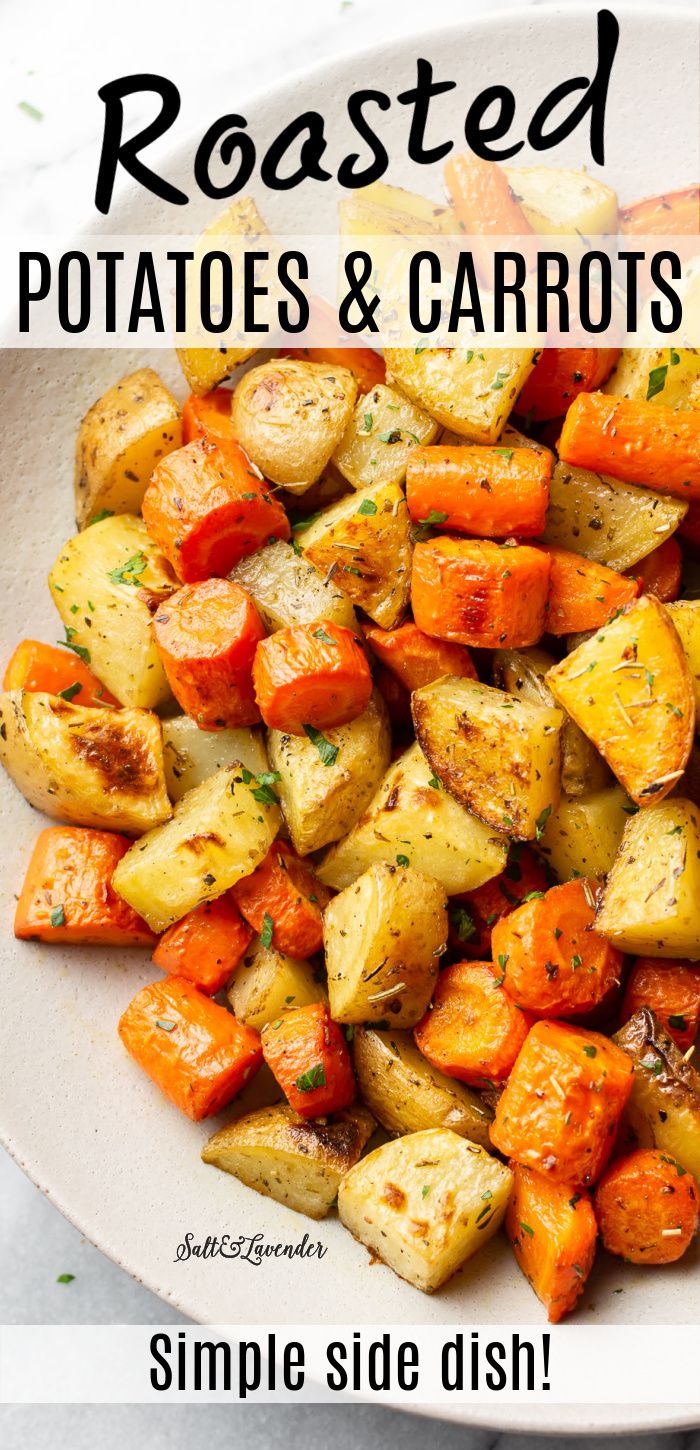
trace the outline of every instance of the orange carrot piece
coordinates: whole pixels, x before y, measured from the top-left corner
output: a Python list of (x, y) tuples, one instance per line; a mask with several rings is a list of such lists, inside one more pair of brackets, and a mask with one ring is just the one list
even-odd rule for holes
[(365, 654), (352, 631), (327, 620), (318, 620), (307, 624), (281, 629), (261, 641), (257, 646), (253, 666), (253, 679), (257, 703), (264, 721), (271, 728), (298, 735), (332, 728), (347, 723), (363, 713), (368, 704), (372, 688), (371, 674)]
[(546, 629), (552, 635), (566, 635), (600, 628), (619, 610), (634, 599), (640, 591), (638, 581), (578, 554), (555, 546), (546, 546), (546, 552), (551, 562)]
[(235, 441), (231, 420), (231, 410), (232, 390), (220, 387), (202, 396), (190, 394), (183, 405), (182, 414), (182, 436), (184, 445), (207, 435), (215, 440)]
[(123, 1013), (118, 1026), (119, 1035), (126, 1049), (148, 1076), (186, 1116), (196, 1121), (219, 1112), (237, 1095), (262, 1064), (262, 1052), (259, 1034), (236, 1020), (231, 1013), (211, 1000), (184, 978), (169, 976), (140, 990)]
[(654, 236), (659, 235), (690, 235), (696, 237), (700, 234), (700, 187), (696, 185), (657, 196), (643, 199), (619, 211), (620, 229), (624, 235)]
[(244, 956), (253, 934), (251, 928), (243, 920), (231, 893), (227, 892), (219, 898), (201, 904), (169, 928), (160, 938), (153, 954), (153, 962), (166, 973), (189, 980), (207, 996), (213, 996), (223, 988)]
[(533, 421), (540, 422), (562, 417), (573, 399), (581, 392), (595, 391), (607, 380), (620, 354), (620, 348), (604, 349), (545, 348), (541, 354), (518, 399), (517, 412)]
[(153, 631), (163, 666), (173, 694), (183, 710), (204, 730), (252, 725), (261, 719), (253, 692), (252, 670), (256, 647), (265, 637), (265, 630), (254, 604), (243, 588), (228, 580), (216, 578), (185, 586), (167, 600), (154, 616)]
[(262, 1043), (264, 1058), (291, 1106), (304, 1118), (323, 1116), (349, 1106), (355, 1098), (355, 1083), (349, 1051), (340, 1027), (332, 1021), (326, 1004), (320, 1003), (289, 1010), (283, 1017), (267, 1024), (262, 1030)]
[[(305, 334), (307, 341), (307, 346), (286, 348), (280, 355), (294, 358), (344, 367), (350, 370), (357, 379), (359, 393), (364, 394), (385, 381), (385, 366), (383, 357), (370, 348), (360, 348), (342, 345), (344, 336), (336, 309), (321, 298), (312, 298), (310, 302), (310, 320)], [(335, 347), (336, 339), (341, 345)]]
[(464, 646), (433, 638), (421, 631), (415, 623), (409, 621), (391, 630), (386, 630), (374, 625), (363, 625), (363, 633), (377, 658), (410, 693), (446, 674), (477, 679), (477, 673), (470, 655)]
[(14, 933), (18, 939), (100, 946), (145, 946), (154, 942), (154, 935), (143, 919), (112, 890), (111, 881), (118, 862), (133, 843), (124, 836), (94, 829), (66, 826), (44, 828), (35, 843), (15, 912)]
[(493, 926), (492, 949), (508, 993), (519, 1005), (538, 1015), (564, 1018), (592, 1011), (620, 980), (623, 962), (622, 954), (594, 931), (595, 917), (594, 883), (576, 879), (552, 888), (520, 906)]
[(658, 407), (644, 401), (612, 397), (602, 393), (586, 393), (578, 396), (567, 411), (559, 444), (559, 454), (563, 461), (598, 472), (606, 473), (623, 481), (649, 487), (660, 493), (689, 501), (700, 497), (700, 413)]
[(427, 634), (474, 648), (525, 647), (537, 643), (545, 629), (550, 560), (543, 550), (519, 545), (505, 546), (486, 540), (465, 540), (440, 537), (417, 544), (414, 551), (412, 573), (412, 604), (416, 625)]
[(546, 450), (465, 445), (453, 447), (433, 445), (414, 449), (409, 456), (406, 479), (406, 497), (411, 518), (420, 523), (433, 520), (448, 529), (488, 538), (504, 538), (514, 535), (524, 538), (536, 538), (544, 531), (553, 456)]
[(287, 842), (276, 840), (265, 858), (252, 874), (240, 880), (232, 889), (232, 894), (242, 915), (256, 932), (263, 933), (268, 928), (271, 945), (279, 951), (294, 958), (304, 959), (321, 949), (323, 942), (323, 911), (331, 898), (331, 892), (317, 878), (307, 862), (299, 858)]
[(594, 1205), (603, 1244), (608, 1251), (634, 1264), (665, 1264), (674, 1262), (683, 1256), (697, 1232), (700, 1209), (700, 1197), (694, 1177), (678, 1162), (657, 1150), (639, 1149), (613, 1163), (599, 1182), (594, 1195)]
[(512, 1245), (518, 1265), (538, 1297), (547, 1309), (549, 1323), (557, 1323), (575, 1307), (592, 1267), (596, 1251), (597, 1225), (590, 1196), (584, 1192), (574, 1192), (566, 1185), (555, 1183), (543, 1175), (512, 1161), (513, 1188), (505, 1219), (506, 1235)]
[(638, 958), (628, 979), (620, 1019), (625, 1023), (640, 1007), (650, 1008), (675, 1042), (681, 1052), (686, 1052), (694, 1043), (700, 1027), (700, 963), (681, 960)]
[(675, 537), (670, 537), (634, 566), (627, 577), (636, 579), (641, 593), (654, 594), (663, 604), (677, 600), (680, 595), (682, 567), (682, 552)]
[(544, 868), (532, 851), (517, 843), (511, 849), (509, 861), (503, 872), (473, 891), (452, 897), (448, 904), (450, 944), (470, 958), (485, 960), (492, 952), (492, 932), (496, 923), (510, 914), (524, 898), (535, 892), (546, 892), (550, 883)]
[(491, 962), (464, 962), (447, 967), (439, 974), (432, 1006), (413, 1030), (416, 1044), (429, 1062), (443, 1072), (475, 1087), (484, 1087), (507, 1078), (527, 1036), (529, 1020), (497, 983)]
[(469, 152), (451, 158), (446, 164), (444, 172), (446, 188), (461, 228), (471, 239), (471, 248), (478, 269), (487, 279), (491, 274), (494, 243), (489, 244), (488, 239), (509, 236), (520, 237), (519, 249), (529, 262), (536, 254), (527, 239), (534, 236), (534, 231), (512, 192), (505, 174), (498, 165)]
[(96, 707), (107, 705), (120, 709), (120, 704), (85, 664), (71, 652), (27, 638), (18, 644), (7, 665), (3, 681), (3, 690), (19, 689), (31, 692), (42, 692), (65, 697), (83, 706)]
[(603, 1035), (554, 1021), (539, 1021), (531, 1029), (497, 1105), (490, 1135), (495, 1148), (520, 1163), (544, 1173), (553, 1182), (588, 1186), (596, 1180), (609, 1157), (619, 1120), (632, 1088), (634, 1064), (628, 1055)]
[(215, 576), (225, 576), (242, 557), (254, 552), (270, 538), (289, 539), (290, 529), (285, 512), (238, 443), (204, 437), (174, 451), (156, 467), (143, 500), (142, 513), (148, 530), (183, 582), (189, 583)]

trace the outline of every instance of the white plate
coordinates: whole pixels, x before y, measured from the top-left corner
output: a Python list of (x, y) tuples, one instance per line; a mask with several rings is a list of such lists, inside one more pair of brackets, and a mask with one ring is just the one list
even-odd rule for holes
[[(115, 1033), (118, 1016), (139, 987), (157, 974), (141, 953), (62, 949), (14, 942), (10, 933), (14, 901), (40, 821), (3, 775), (0, 792), (5, 849), (0, 859), (2, 999), (0, 1030), (2, 1140), (21, 1165), (66, 1216), (117, 1263), (195, 1320), (212, 1322), (541, 1323), (541, 1311), (502, 1240), (494, 1242), (436, 1297), (426, 1298), (369, 1258), (334, 1219), (315, 1226), (200, 1163), (199, 1149), (213, 1124), (193, 1125), (172, 1108), (126, 1056)], [(73, 529), (71, 480), (75, 431), (88, 405), (123, 372), (149, 361), (182, 396), (184, 389), (171, 355), (55, 351), (0, 354), (3, 442), (0, 660), (26, 634), (52, 641), (60, 631), (44, 582), (49, 565)], [(314, 106), (330, 119), (329, 161), (344, 154), (345, 123), (338, 99), (360, 84), (380, 85), (393, 96), (412, 83), (417, 53), (432, 59), (437, 74), (460, 79), (458, 90), (440, 101), (433, 126), (459, 138), (466, 106), (480, 88), (508, 78), (524, 118), (557, 78), (590, 70), (594, 48), (594, 11), (538, 9), (479, 21), (318, 68), (244, 107), (256, 139), (273, 135), (298, 109)], [(660, 15), (621, 12), (622, 38), (611, 94), (606, 173), (625, 200), (691, 181), (692, 160), (679, 145), (679, 96), (695, 84), (695, 20), (666, 10)], [(601, 1255), (578, 1314), (579, 1323), (696, 1322), (700, 1311), (700, 1266), (693, 1255), (675, 1269), (634, 1271)], [(587, 1407), (463, 1407), (453, 1416), (466, 1423), (563, 1432), (682, 1427), (699, 1422), (700, 1407)], [(273, 1242), (297, 1242), (307, 1230), (329, 1249), (322, 1263), (270, 1259), (263, 1268), (221, 1259), (175, 1263), (175, 1249), (189, 1230), (199, 1242), (209, 1234), (260, 1232)], [(109, 217), (105, 231), (197, 230), (217, 209), (201, 200), (176, 219), (134, 187)], [(331, 186), (317, 184), (308, 193), (289, 192), (261, 205), (273, 226), (322, 230), (335, 217)], [(405, 154), (406, 112), (395, 105), (381, 124), (398, 158)], [(439, 177), (412, 173), (408, 163), (396, 166), (391, 179), (439, 194)], [(191, 187), (192, 146), (174, 154), (167, 171), (176, 184)], [(562, 159), (574, 164), (588, 159), (585, 133), (574, 134)]]

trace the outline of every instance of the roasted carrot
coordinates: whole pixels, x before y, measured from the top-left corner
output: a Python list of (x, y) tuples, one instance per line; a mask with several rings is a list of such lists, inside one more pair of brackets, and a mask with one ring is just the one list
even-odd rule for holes
[(508, 864), (503, 872), (473, 891), (450, 897), (448, 908), (450, 943), (468, 957), (483, 960), (492, 954), (492, 930), (498, 921), (508, 916), (525, 897), (548, 890), (549, 882), (545, 869), (534, 853), (520, 843), (515, 843), (511, 848)]
[(700, 1025), (700, 963), (681, 960), (646, 958), (638, 958), (630, 974), (622, 1006), (621, 1019), (625, 1023), (639, 1008), (646, 1007), (651, 1009), (675, 1042), (681, 1052), (687, 1051), (694, 1044)]
[(124, 836), (94, 829), (66, 826), (44, 828), (35, 843), (15, 912), (14, 933), (18, 939), (100, 946), (144, 946), (153, 943), (154, 935), (142, 918), (113, 891), (111, 883), (115, 867), (133, 843)]
[(556, 1323), (573, 1310), (582, 1291), (593, 1264), (597, 1237), (597, 1225), (590, 1197), (586, 1192), (573, 1192), (569, 1186), (553, 1182), (542, 1174), (512, 1161), (513, 1188), (505, 1219), (506, 1234), (513, 1248), (518, 1265), (538, 1297), (547, 1309), (549, 1323)]
[(231, 893), (227, 892), (219, 898), (201, 904), (169, 928), (160, 938), (153, 954), (153, 962), (167, 973), (188, 980), (208, 996), (213, 996), (223, 988), (244, 956), (253, 934), (251, 928), (243, 920)]
[(307, 346), (285, 349), (282, 355), (308, 361), (323, 363), (348, 368), (357, 379), (359, 393), (364, 394), (385, 381), (385, 368), (384, 359), (372, 349), (338, 345), (333, 345), (336, 340), (342, 344), (343, 334), (337, 311), (322, 299), (312, 298), (310, 305), (310, 318), (306, 332)]
[(577, 879), (536, 894), (494, 925), (492, 933), (492, 950), (507, 992), (520, 1005), (538, 1015), (564, 1018), (585, 1013), (596, 1007), (620, 979), (623, 955), (594, 931), (595, 915), (594, 883)]
[(682, 555), (680, 547), (675, 537), (670, 537), (634, 566), (629, 572), (629, 577), (635, 579), (639, 586), (640, 592), (654, 594), (663, 604), (677, 600), (680, 595), (682, 567)]
[(581, 392), (589, 392), (600, 388), (610, 374), (620, 354), (620, 348), (601, 349), (545, 348), (541, 354), (518, 399), (517, 412), (533, 421), (540, 422), (562, 417), (573, 399)]
[(281, 629), (261, 641), (257, 646), (253, 666), (253, 679), (257, 703), (263, 719), (270, 728), (298, 735), (311, 734), (345, 724), (362, 714), (368, 704), (372, 688), (371, 674), (365, 654), (352, 631), (327, 620), (318, 620), (310, 623)]
[(430, 637), (409, 621), (391, 630), (386, 630), (374, 625), (363, 625), (363, 632), (378, 660), (388, 668), (409, 693), (426, 685), (446, 674), (471, 678), (477, 677), (472, 659), (465, 647)]
[(514, 236), (520, 239), (519, 248), (529, 261), (534, 257), (534, 247), (530, 247), (527, 239), (535, 234), (512, 192), (505, 174), (497, 164), (483, 159), (471, 152), (452, 157), (445, 165), (445, 184), (461, 229), (471, 237), (471, 248), (479, 271), (487, 278), (491, 275), (494, 243), (489, 244), (488, 237)]
[(33, 640), (23, 640), (15, 649), (6, 667), (3, 682), (3, 690), (21, 690), (59, 695), (83, 706), (97, 707), (107, 705), (120, 708), (119, 703), (85, 664), (71, 652)]
[(264, 1027), (261, 1035), (264, 1058), (291, 1106), (304, 1118), (323, 1116), (349, 1106), (355, 1096), (355, 1083), (349, 1051), (341, 1029), (331, 1018), (325, 1004), (320, 1003), (294, 1009)]
[(247, 726), (260, 720), (253, 689), (252, 668), (257, 645), (265, 638), (265, 629), (254, 604), (244, 589), (229, 580), (215, 578), (182, 587), (160, 607), (153, 620), (153, 629), (158, 649), (171, 689), (182, 710), (204, 729)]
[(276, 840), (264, 860), (252, 874), (240, 880), (232, 889), (232, 894), (243, 917), (259, 933), (268, 934), (269, 944), (279, 951), (294, 958), (303, 959), (320, 950), (323, 944), (323, 911), (332, 894), (317, 878), (307, 862), (299, 858), (290, 846), (282, 840)]
[(229, 389), (220, 387), (202, 396), (190, 394), (183, 405), (182, 414), (182, 436), (184, 445), (207, 435), (216, 440), (222, 438), (226, 441), (235, 441), (231, 420), (231, 405), (232, 393)]
[(549, 633), (561, 636), (600, 628), (619, 610), (634, 599), (640, 591), (638, 582), (582, 555), (554, 546), (547, 546), (546, 551), (551, 563), (547, 610), (546, 628)]
[(226, 1106), (246, 1084), (261, 1065), (262, 1052), (259, 1034), (237, 1021), (230, 1012), (215, 1003), (184, 978), (169, 976), (140, 990), (121, 1016), (118, 1031), (125, 1048), (162, 1092), (185, 1114), (196, 1121), (216, 1113)]
[(270, 538), (289, 539), (290, 529), (285, 512), (238, 443), (204, 437), (174, 451), (156, 467), (143, 500), (142, 510), (147, 529), (185, 584), (215, 576), (225, 576), (242, 557), (255, 551)]
[(476, 1087), (482, 1087), (507, 1078), (527, 1036), (529, 1020), (498, 984), (490, 962), (464, 962), (446, 967), (439, 975), (432, 1005), (414, 1029), (415, 1042), (423, 1054), (438, 1070)]
[(414, 551), (412, 573), (412, 604), (416, 625), (426, 633), (448, 641), (484, 648), (523, 647), (537, 643), (545, 629), (550, 562), (544, 551), (527, 546), (498, 544), (488, 540), (465, 540), (439, 537), (417, 544)]
[(620, 231), (627, 235), (653, 236), (664, 235), (689, 235), (697, 238), (700, 233), (700, 189), (697, 185), (664, 194), (644, 199), (619, 210)]
[(697, 1231), (700, 1208), (700, 1195), (693, 1175), (674, 1159), (654, 1149), (639, 1149), (614, 1162), (601, 1179), (594, 1193), (594, 1206), (603, 1244), (608, 1251), (636, 1264), (664, 1264), (675, 1262), (685, 1253)]
[(565, 419), (559, 443), (559, 455), (565, 462), (607, 474), (624, 481), (649, 487), (660, 493), (689, 501), (700, 497), (700, 413), (657, 407), (647, 402), (611, 396), (598, 392), (579, 395), (570, 406)]
[(631, 1058), (611, 1041), (600, 1034), (554, 1021), (539, 1021), (531, 1029), (497, 1105), (490, 1135), (495, 1148), (518, 1162), (546, 1174), (554, 1182), (588, 1186), (596, 1180), (607, 1161), (621, 1115), (632, 1088), (634, 1065)]
[(414, 449), (409, 455), (406, 478), (406, 497), (411, 518), (420, 524), (435, 522), (448, 529), (488, 538), (505, 538), (511, 535), (527, 538), (537, 538), (544, 530), (552, 466), (552, 455), (548, 450), (465, 445), (453, 447), (434, 445)]

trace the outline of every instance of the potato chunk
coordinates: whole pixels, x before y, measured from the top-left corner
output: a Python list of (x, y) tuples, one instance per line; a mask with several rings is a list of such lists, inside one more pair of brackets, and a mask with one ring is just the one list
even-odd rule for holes
[(258, 939), (251, 947), (238, 967), (227, 993), (229, 1002), (237, 1019), (259, 1031), (269, 1022), (281, 1016), (285, 1011), (327, 1000), (323, 976), (309, 962), (293, 958), (272, 948), (265, 948)]
[(448, 1130), (436, 1128), (407, 1135), (376, 1149), (347, 1173), (338, 1190), (339, 1217), (351, 1233), (394, 1271), (427, 1294), (439, 1289), (498, 1230), (504, 1216), (513, 1181), (512, 1172), (478, 1145)]
[(171, 820), (148, 833), (125, 854), (114, 873), (113, 888), (145, 918), (154, 931), (161, 932), (201, 903), (219, 896), (241, 878), (251, 873), (265, 856), (278, 831), (281, 816), (277, 807), (254, 799), (255, 779), (245, 782), (240, 764), (234, 763), (192, 789), (178, 802)]
[(642, 596), (550, 670), (546, 678), (557, 700), (594, 743), (631, 799), (644, 807), (668, 794), (683, 774), (693, 741), (696, 711), (693, 684), (680, 641), (667, 610), (653, 595)]
[(656, 1148), (669, 1155), (700, 1181), (700, 1075), (684, 1057), (650, 1009), (642, 1008), (633, 1015), (616, 1034), (614, 1040), (634, 1061), (634, 1072), (632, 1094), (625, 1110), (622, 1129), (631, 1132), (634, 1145)]
[(559, 736), (565, 718), (560, 710), (513, 697), (472, 679), (446, 676), (412, 693), (411, 708), (418, 741), (436, 776), (459, 803), (489, 825), (518, 839), (533, 839), (539, 835), (560, 798), (560, 759)]
[(678, 410), (700, 409), (700, 348), (671, 347), (651, 349), (623, 349), (618, 362), (602, 391), (619, 396), (645, 401)]
[(681, 501), (559, 461), (555, 464), (550, 484), (550, 494), (543, 541), (577, 553), (620, 572), (627, 570), (658, 547), (675, 531), (687, 512), (687, 505)]
[[(502, 650), (495, 653), (493, 664), (493, 681), (498, 688), (519, 699), (550, 708), (557, 704), (544, 676), (555, 663), (554, 657), (538, 647), (524, 650)], [(610, 780), (609, 770), (599, 753), (573, 720), (566, 716), (560, 733), (561, 772), (561, 789), (568, 796), (579, 796), (604, 788)]]
[(651, 807), (629, 819), (598, 908), (596, 930), (625, 952), (657, 957), (700, 959), (700, 812), (688, 801), (675, 797)]
[(447, 428), (475, 443), (496, 444), (536, 359), (537, 353), (531, 349), (493, 349), (483, 352), (461, 349), (426, 349), (419, 352), (408, 348), (384, 350), (388, 381), (397, 383), (400, 389)]
[(245, 374), (234, 390), (231, 415), (235, 436), (265, 477), (295, 493), (302, 493), (319, 478), (345, 431), (351, 418), (357, 391), (356, 379), (348, 369), (334, 365), (282, 358), (264, 363)]
[(266, 627), (270, 631), (312, 622), (318, 619), (325, 619), (358, 633), (359, 627), (353, 606), (347, 596), (329, 579), (319, 572), (310, 561), (299, 556), (291, 545), (281, 540), (273, 540), (263, 548), (241, 560), (228, 576), (250, 595)]
[(619, 785), (615, 784), (604, 789), (572, 798), (563, 795), (558, 806), (549, 819), (537, 847), (539, 853), (546, 857), (559, 881), (564, 882), (580, 877), (602, 877), (611, 869), (627, 822), (636, 809)]
[(322, 513), (300, 536), (302, 552), (327, 577), (331, 572), (334, 581), (356, 606), (360, 607), (382, 628), (391, 628), (400, 622), (407, 608), (410, 591), (412, 549), (409, 516), (405, 497), (399, 486), (393, 483), (378, 483), (343, 499)]
[(95, 515), (107, 510), (114, 514), (138, 514), (152, 472), (160, 459), (182, 445), (182, 430), (179, 409), (173, 397), (153, 369), (145, 368), (126, 376), (110, 388), (89, 410), (81, 422), (76, 442), (75, 491), (76, 522), (82, 530)]
[(250, 728), (237, 728), (209, 731), (201, 730), (189, 716), (181, 715), (163, 721), (163, 744), (166, 780), (168, 793), (173, 802), (177, 802), (191, 789), (237, 760), (255, 775), (266, 772), (269, 768), (266, 751), (260, 731)]
[(617, 231), (618, 196), (611, 187), (584, 171), (561, 167), (535, 166), (531, 167), (504, 168), (511, 189), (535, 232), (545, 235), (574, 235), (578, 233), (587, 236)]
[(464, 810), (440, 785), (419, 746), (415, 744), (391, 765), (363, 816), (345, 838), (329, 849), (317, 872), (325, 883), (340, 891), (376, 862), (413, 866), (417, 870), (440, 881), (449, 895), (472, 890), (502, 871), (506, 863), (508, 841)]
[(270, 767), (281, 776), (277, 786), (294, 849), (303, 856), (341, 838), (354, 826), (371, 800), (388, 765), (391, 751), (391, 735), (386, 707), (380, 693), (375, 690), (365, 711), (349, 724), (326, 731), (326, 739), (337, 754), (331, 764), (321, 759), (318, 748), (309, 738), (268, 730), (267, 745)]
[(52, 694), (17, 691), (0, 695), (0, 761), (29, 803), (53, 818), (88, 827), (97, 827), (137, 835), (168, 819), (172, 811), (166, 794), (160, 721), (148, 711), (80, 707)]
[(385, 385), (379, 385), (358, 400), (352, 420), (333, 456), (333, 462), (343, 476), (358, 490), (379, 483), (404, 484), (408, 459), (412, 448), (432, 443), (438, 432), (438, 426), (431, 416), (396, 390)]
[(304, 1120), (288, 1106), (279, 1104), (248, 1114), (213, 1135), (202, 1150), (202, 1160), (238, 1178), (242, 1183), (298, 1212), (317, 1220), (324, 1218), (335, 1201), (343, 1175), (357, 1162), (375, 1126), (370, 1113), (358, 1103), (319, 1122)]
[(455, 1078), (447, 1077), (424, 1058), (415, 1043), (412, 1033), (371, 1027), (356, 1027), (353, 1038), (353, 1060), (361, 1096), (379, 1123), (391, 1134), (402, 1135), (430, 1128), (449, 1129), (487, 1149), (490, 1145), (489, 1128), (493, 1114), (477, 1093)]
[[(251, 243), (258, 239), (269, 242), (269, 232), (251, 197), (245, 196), (237, 199), (229, 208), (204, 230), (199, 239), (195, 251), (195, 263), (206, 250), (224, 250), (233, 254), (235, 263), (238, 244), (245, 242)], [(209, 392), (225, 379), (235, 368), (255, 354), (257, 347), (228, 348), (215, 345), (203, 348), (186, 346), (176, 351), (189, 388), (196, 394), (203, 395)], [(195, 294), (197, 270), (196, 264), (190, 274), (192, 279), (187, 296), (188, 323), (192, 326), (192, 320), (198, 316), (198, 300)], [(232, 245), (226, 246), (226, 238), (231, 238)]]
[(666, 606), (679, 636), (692, 681), (696, 706), (696, 729), (700, 718), (700, 599), (680, 600)]
[(431, 998), (440, 959), (446, 948), (448, 923), (444, 888), (435, 880), (411, 868), (376, 863), (330, 902), (324, 914), (324, 938), (331, 1016), (338, 1022), (359, 1023), (388, 1019), (398, 1027), (413, 1027), (426, 1010)]

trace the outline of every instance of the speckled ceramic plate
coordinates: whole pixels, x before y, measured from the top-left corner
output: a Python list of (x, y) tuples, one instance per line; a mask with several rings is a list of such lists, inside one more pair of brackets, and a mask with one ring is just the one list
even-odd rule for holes
[[(141, 952), (81, 950), (16, 943), (10, 935), (14, 901), (40, 821), (4, 775), (0, 777), (3, 847), (0, 863), (2, 905), (0, 1045), (2, 1140), (34, 1181), (91, 1240), (125, 1269), (195, 1320), (212, 1322), (511, 1323), (518, 1326), (541, 1320), (541, 1311), (503, 1241), (495, 1240), (436, 1297), (426, 1298), (370, 1259), (335, 1218), (313, 1225), (201, 1163), (198, 1150), (213, 1125), (192, 1125), (164, 1100), (125, 1054), (115, 1033), (118, 1017), (137, 989), (156, 974)], [(0, 660), (26, 634), (52, 641), (60, 633), (45, 585), (46, 572), (72, 528), (72, 458), (75, 433), (84, 411), (105, 388), (133, 366), (152, 363), (180, 397), (185, 391), (173, 356), (98, 352), (0, 353), (3, 434), (1, 450), (3, 545), (0, 555)], [(458, 90), (441, 99), (435, 129), (459, 138), (467, 105), (481, 88), (506, 78), (518, 97), (516, 129), (523, 136), (529, 113), (557, 78), (592, 70), (595, 44), (594, 7), (511, 12), (419, 38), (323, 66), (244, 106), (259, 145), (302, 107), (315, 107), (329, 119), (329, 161), (339, 162), (349, 139), (339, 99), (361, 83), (381, 86), (394, 96), (413, 82), (417, 53), (431, 59), (438, 74), (458, 79)], [(621, 10), (622, 33), (610, 97), (605, 175), (627, 200), (694, 180), (678, 120), (678, 97), (697, 81), (695, 19), (664, 9), (651, 14)], [(636, 1271), (600, 1257), (576, 1317), (581, 1323), (696, 1322), (700, 1313), (700, 1263), (692, 1255), (676, 1268)], [(700, 1422), (700, 1405), (649, 1409), (587, 1405), (583, 1407), (473, 1407), (455, 1413), (466, 1423), (566, 1433), (679, 1427)], [(199, 1243), (209, 1234), (262, 1234), (271, 1242), (298, 1242), (307, 1230), (329, 1250), (322, 1262), (270, 1259), (260, 1268), (239, 1260), (176, 1260), (177, 1247), (189, 1231)], [(273, 229), (321, 230), (335, 221), (332, 188), (315, 184), (308, 191), (281, 194), (260, 204)], [(156, 201), (133, 188), (103, 228), (113, 233), (174, 229), (172, 211), (165, 219)], [(398, 158), (405, 156), (406, 112), (394, 105), (381, 127)], [(398, 163), (391, 179), (440, 196), (439, 179)], [(178, 229), (196, 233), (216, 208), (201, 201), (177, 216)], [(175, 183), (191, 187), (192, 145), (172, 155), (168, 171)], [(586, 135), (576, 132), (561, 159), (573, 165), (588, 159)]]

